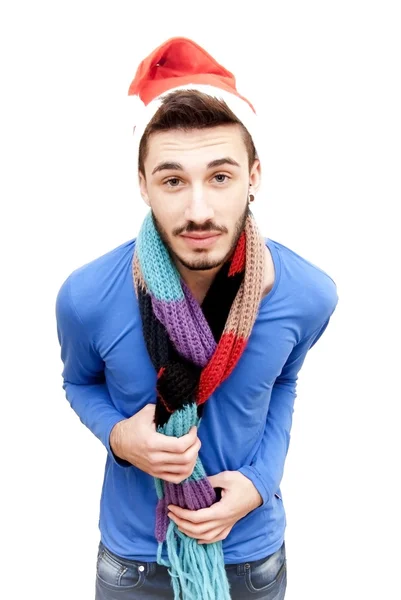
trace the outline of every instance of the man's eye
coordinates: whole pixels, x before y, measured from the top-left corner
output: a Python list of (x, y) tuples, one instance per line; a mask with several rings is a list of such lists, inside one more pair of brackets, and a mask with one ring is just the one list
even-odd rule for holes
[(219, 174), (215, 175), (215, 178), (218, 183), (224, 183), (228, 178), (228, 176), (224, 174)]
[(165, 182), (168, 186), (173, 187), (177, 187), (179, 184), (180, 180), (177, 178), (170, 178)]

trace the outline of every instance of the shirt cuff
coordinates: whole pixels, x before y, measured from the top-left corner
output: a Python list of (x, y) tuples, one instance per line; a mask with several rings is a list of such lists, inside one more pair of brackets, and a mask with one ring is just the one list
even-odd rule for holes
[(263, 501), (259, 508), (267, 504), (271, 498), (271, 494), (262, 478), (259, 473), (254, 467), (246, 465), (237, 470), (251, 480), (257, 490), (261, 496)]
[(104, 439), (105, 446), (110, 457), (115, 464), (121, 467), (130, 467), (133, 465), (127, 461), (116, 456), (113, 451), (110, 445), (110, 438), (111, 432), (115, 425), (125, 419), (121, 417), (118, 417), (111, 422), (108, 427), (106, 431), (105, 441)]

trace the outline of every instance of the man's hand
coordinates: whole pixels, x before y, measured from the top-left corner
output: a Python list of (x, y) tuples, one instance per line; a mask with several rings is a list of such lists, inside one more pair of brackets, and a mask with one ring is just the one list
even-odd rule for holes
[(113, 427), (110, 437), (110, 446), (116, 456), (128, 462), (152, 476), (174, 483), (180, 483), (191, 475), (196, 463), (201, 443), (197, 435), (197, 427), (193, 426), (187, 434), (179, 438), (158, 433), (154, 422), (155, 404), (147, 404), (144, 408), (130, 418), (120, 421)]
[(208, 508), (192, 511), (173, 505), (168, 505), (169, 512), (168, 516), (177, 524), (178, 529), (190, 537), (197, 539), (199, 543), (212, 543), (226, 538), (236, 522), (261, 505), (263, 501), (258, 491), (249, 479), (237, 471), (226, 471), (207, 478), (214, 488), (218, 487), (222, 488), (221, 500)]

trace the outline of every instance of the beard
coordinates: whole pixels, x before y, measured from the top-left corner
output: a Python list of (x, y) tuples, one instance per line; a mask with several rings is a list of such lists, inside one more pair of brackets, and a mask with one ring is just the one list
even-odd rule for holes
[[(235, 225), (230, 247), (223, 257), (213, 260), (207, 257), (201, 256), (198, 258), (190, 260), (186, 260), (174, 251), (168, 237), (167, 233), (152, 211), (152, 215), (156, 230), (157, 230), (173, 261), (179, 263), (189, 270), (194, 271), (208, 271), (222, 266), (232, 255), (237, 245), (239, 239), (245, 227), (247, 219), (251, 213), (248, 203), (245, 209), (237, 221)], [(216, 231), (227, 232), (227, 228), (215, 226), (210, 222), (200, 226), (190, 222), (186, 227), (175, 230), (172, 235), (177, 235), (184, 232), (201, 232)], [(194, 252), (205, 254), (205, 252), (202, 248)]]

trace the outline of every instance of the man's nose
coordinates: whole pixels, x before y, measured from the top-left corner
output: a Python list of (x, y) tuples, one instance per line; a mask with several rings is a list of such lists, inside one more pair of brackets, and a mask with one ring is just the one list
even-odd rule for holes
[(184, 216), (186, 220), (201, 224), (214, 218), (214, 211), (208, 199), (208, 196), (202, 186), (194, 186), (190, 193)]

